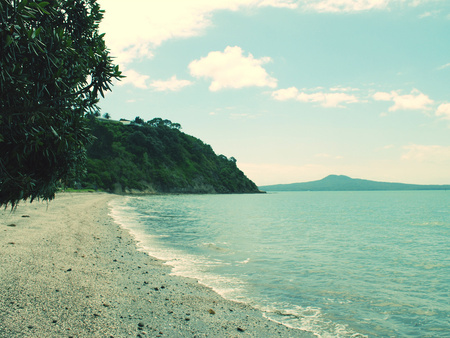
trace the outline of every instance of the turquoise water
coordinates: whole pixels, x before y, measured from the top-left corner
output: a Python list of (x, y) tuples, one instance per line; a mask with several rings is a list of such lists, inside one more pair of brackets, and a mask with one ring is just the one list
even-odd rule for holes
[(310, 331), (322, 337), (450, 337), (450, 191), (420, 191), (392, 192), (282, 192), (252, 195), (188, 195), (133, 197), (116, 200), (112, 206), (112, 213), (116, 220), (131, 230), (144, 250), (172, 265), (174, 274), (192, 277), (213, 288), (227, 298), (249, 303), (264, 311), (266, 317), (286, 325)]

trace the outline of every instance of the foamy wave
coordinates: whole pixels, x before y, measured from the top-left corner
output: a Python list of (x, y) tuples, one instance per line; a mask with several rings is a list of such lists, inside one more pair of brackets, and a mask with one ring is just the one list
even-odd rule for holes
[[(226, 265), (230, 264), (217, 260), (206, 259), (206, 257), (190, 255), (176, 249), (170, 249), (161, 244), (157, 239), (171, 237), (167, 235), (154, 235), (145, 233), (142, 223), (143, 219), (152, 218), (148, 215), (140, 215), (137, 210), (129, 205), (131, 197), (127, 197), (123, 199), (117, 199), (110, 202), (110, 215), (116, 223), (125, 229), (127, 229), (137, 242), (138, 248), (151, 256), (163, 261), (172, 268), (171, 274), (196, 279), (201, 284), (211, 288), (220, 295), (225, 298), (240, 301), (244, 301), (242, 295), (243, 282), (237, 278), (224, 277), (207, 271), (213, 267)], [(227, 248), (219, 246), (214, 243), (203, 243), (203, 246), (214, 251), (227, 251)]]
[(174, 275), (196, 279), (199, 283), (212, 289), (221, 296), (225, 298), (243, 302), (243, 287), (244, 283), (238, 278), (220, 276), (220, 275), (209, 272), (211, 268), (223, 266), (229, 264), (218, 260), (211, 260), (203, 256), (187, 254), (179, 250), (166, 248), (154, 242), (152, 246), (143, 245), (142, 249), (150, 255), (164, 261), (164, 264), (172, 267), (171, 274)]
[(242, 264), (248, 264), (250, 262), (250, 258), (247, 258), (247, 259), (243, 261), (237, 262), (235, 263)]
[(324, 318), (321, 308), (296, 306), (293, 308), (286, 308), (287, 304), (274, 304), (271, 306), (261, 307), (264, 317), (270, 320), (294, 329), (298, 329), (310, 332), (321, 338), (348, 338), (352, 337), (363, 338), (368, 338), (368, 336), (358, 333), (348, 328), (348, 326), (336, 323)]

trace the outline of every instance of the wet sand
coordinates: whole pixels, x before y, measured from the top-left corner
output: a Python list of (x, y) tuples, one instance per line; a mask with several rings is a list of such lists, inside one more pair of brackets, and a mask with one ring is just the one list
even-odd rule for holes
[(108, 202), (119, 196), (100, 193), (60, 193), (52, 202), (22, 202), (12, 214), (9, 209), (0, 211), (0, 337), (241, 337), (314, 337), (314, 335), (290, 328), (265, 319), (261, 312), (247, 305), (225, 300), (216, 293), (192, 279), (170, 275), (170, 268), (158, 260), (137, 249), (136, 243), (129, 233), (114, 223), (108, 214)]

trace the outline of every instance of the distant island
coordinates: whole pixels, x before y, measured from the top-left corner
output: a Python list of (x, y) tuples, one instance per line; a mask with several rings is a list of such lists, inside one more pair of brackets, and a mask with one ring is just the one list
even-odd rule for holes
[(98, 190), (121, 194), (187, 193), (260, 193), (256, 184), (249, 179), (245, 175), (237, 166), (235, 158), (215, 154), (211, 146), (194, 137), (180, 131), (181, 125), (166, 119), (156, 118), (146, 122), (137, 116), (134, 121), (124, 120), (117, 121), (93, 116), (89, 116), (89, 126), (93, 136), (93, 142), (87, 149), (87, 171), (85, 175), (68, 184), (69, 188)]
[(267, 191), (392, 191), (415, 190), (450, 190), (450, 185), (425, 185), (411, 184), (397, 183), (381, 182), (362, 179), (355, 179), (342, 175), (330, 175), (320, 180), (301, 183), (282, 184), (263, 186), (258, 187), (262, 190)]

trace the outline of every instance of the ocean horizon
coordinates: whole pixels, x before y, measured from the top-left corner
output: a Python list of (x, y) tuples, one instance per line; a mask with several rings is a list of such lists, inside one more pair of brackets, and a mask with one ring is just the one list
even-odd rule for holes
[(320, 337), (437, 337), (450, 336), (449, 322), (450, 250), (448, 243), (450, 232), (450, 194), (446, 191), (376, 191), (372, 192), (270, 192), (266, 194), (226, 195), (165, 195), (129, 197), (114, 200), (110, 205), (113, 218), (134, 235), (141, 249), (171, 266), (173, 274), (197, 279), (201, 283), (212, 288), (225, 298), (249, 304), (261, 310), (265, 317), (291, 327), (311, 332)]

